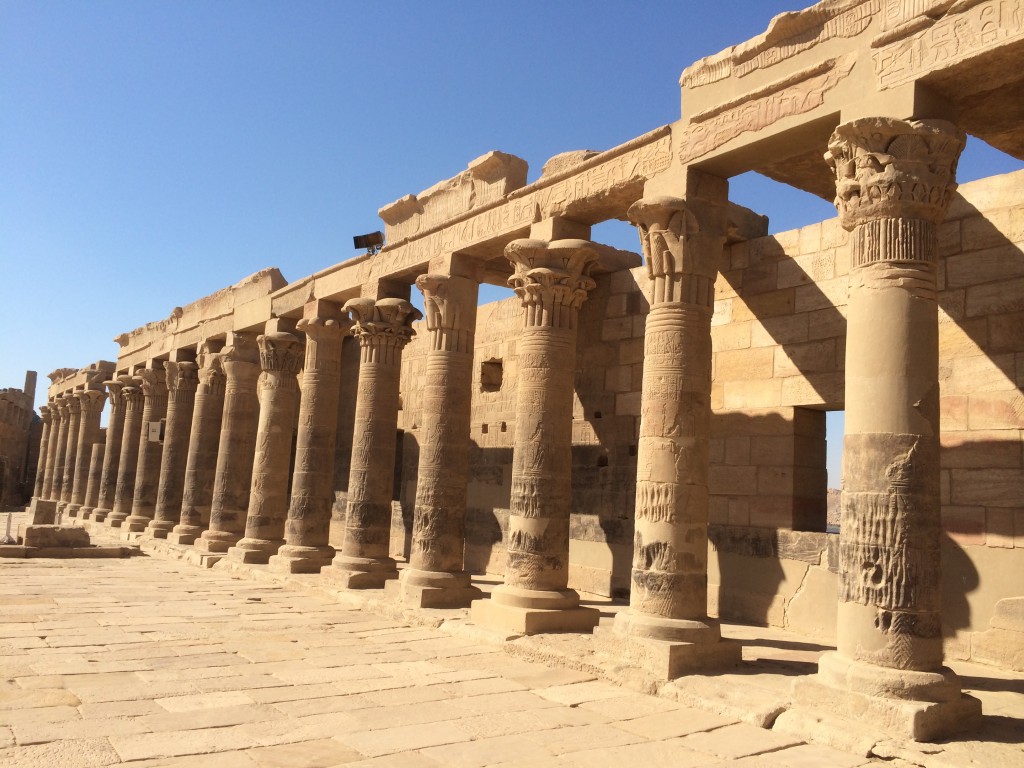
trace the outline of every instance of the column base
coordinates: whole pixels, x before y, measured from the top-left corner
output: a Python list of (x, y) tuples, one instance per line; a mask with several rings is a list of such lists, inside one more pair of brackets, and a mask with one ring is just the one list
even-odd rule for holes
[(83, 521), (85, 520), (92, 519), (92, 514), (95, 508), (87, 506), (82, 506), (79, 512), (79, 516)]
[(57, 502), (52, 500), (45, 500), (37, 497), (32, 499), (30, 506), (30, 514), (31, 512), (30, 524), (37, 525), (52, 525), (56, 523)]
[(241, 539), (241, 535), (228, 532), (206, 530), (201, 535), (194, 543), (194, 546), (198, 551), (210, 553), (224, 553)]
[(128, 516), (126, 513), (114, 511), (110, 513), (105, 517), (104, 522), (107, 527), (116, 528), (120, 528)]
[(68, 518), (77, 518), (82, 505), (69, 503), (65, 510), (65, 513)]
[(613, 627), (600, 627), (595, 630), (595, 647), (599, 650), (635, 664), (660, 680), (667, 681), (689, 674), (719, 670), (739, 665), (742, 660), (742, 645), (736, 641), (722, 640), (718, 624), (710, 620), (675, 620), (635, 613), (631, 610), (617, 615)]
[(348, 589), (382, 589), (387, 581), (398, 578), (398, 574), (396, 561), (390, 557), (376, 558), (369, 558), (346, 556), (338, 554), (334, 559), (329, 569), (320, 573), (333, 585)]
[(134, 514), (127, 517), (122, 525), (123, 529), (129, 532), (144, 532), (148, 526), (152, 522), (152, 518)]
[(65, 517), (67, 509), (69, 502), (65, 501), (58, 501), (56, 509), (56, 519), (59, 523)]
[(454, 573), (429, 571), (407, 568), (400, 573), (398, 580), (390, 580), (385, 585), (385, 597), (408, 607), (419, 608), (461, 608), (470, 606), (471, 602), (484, 598), (481, 590), (471, 585), (469, 574), (462, 572)]
[(147, 526), (145, 531), (145, 535), (154, 539), (167, 539), (175, 525), (172, 521), (151, 520)]
[(795, 708), (787, 718), (787, 728), (800, 727), (792, 721), (802, 718), (819, 719), (822, 714), (856, 722), (861, 727), (867, 726), (895, 737), (919, 741), (932, 741), (981, 726), (981, 701), (962, 693), (956, 674), (946, 668), (933, 672), (892, 669), (846, 659), (834, 651), (821, 656), (818, 674), (794, 681), (793, 689)]
[(227, 551), (227, 559), (239, 562), (253, 564), (267, 564), (269, 560), (284, 544), (283, 540), (266, 540), (246, 537), (241, 539)]
[(580, 607), (578, 593), (571, 589), (552, 591), (532, 590), (502, 585), (493, 590), (490, 599), (476, 600), (471, 607), (470, 620), (483, 628), (499, 631), (526, 635), (559, 632), (592, 632), (599, 622), (600, 616), (598, 609)]
[(190, 545), (194, 544), (195, 540), (200, 537), (204, 530), (201, 526), (190, 526), (177, 524), (167, 536), (167, 542), (179, 545)]
[(286, 544), (279, 549), (276, 554), (270, 557), (268, 563), (269, 569), (276, 572), (296, 574), (309, 573), (320, 573), (322, 568), (330, 564), (335, 554), (335, 550), (330, 546), (317, 547), (295, 546)]
[(106, 508), (97, 507), (93, 509), (92, 516), (92, 520), (96, 523), (103, 523), (110, 514), (110, 510)]

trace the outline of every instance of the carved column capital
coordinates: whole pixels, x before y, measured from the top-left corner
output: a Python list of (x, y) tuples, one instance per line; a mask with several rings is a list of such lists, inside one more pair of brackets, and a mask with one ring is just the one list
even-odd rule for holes
[(166, 374), (163, 368), (163, 362), (156, 361), (153, 368), (148, 368), (138, 371), (139, 386), (145, 396), (161, 396), (167, 394)]
[(77, 400), (78, 400), (81, 413), (86, 414), (86, 413), (97, 414), (102, 411), (103, 406), (106, 400), (106, 392), (90, 389), (75, 394)]
[(600, 257), (592, 242), (582, 240), (570, 239), (547, 241), (526, 238), (514, 240), (505, 247), (505, 254), (515, 270), (508, 282), (527, 309), (526, 326), (544, 326), (556, 328), (575, 328), (575, 314), (596, 284), (589, 273)]
[(297, 335), (285, 332), (275, 332), (258, 336), (257, 343), (259, 348), (262, 371), (296, 374), (301, 370), (304, 358), (304, 341)]
[(900, 120), (888, 118), (863, 118), (838, 126), (830, 138), (825, 158), (836, 175), (836, 204), (842, 226), (849, 231), (861, 224), (887, 218), (918, 219), (937, 224), (943, 220), (956, 188), (956, 169), (959, 155), (965, 144), (964, 132), (951, 123), (939, 120)]
[(226, 378), (224, 372), (220, 353), (206, 353), (197, 356), (197, 360), (201, 358), (200, 366), (197, 372), (199, 383), (207, 392), (213, 395), (224, 395)]
[(426, 323), (431, 339), (431, 349), (472, 353), (472, 337), (475, 330), (475, 303), (471, 307), (467, 303), (476, 299), (478, 284), (469, 278), (440, 274), (424, 274), (417, 277), (416, 284), (423, 294), (426, 313)]
[(125, 407), (125, 411), (141, 411), (144, 406), (144, 392), (141, 383), (130, 379), (129, 383), (126, 383), (121, 390), (121, 394)]
[(123, 401), (122, 390), (125, 385), (124, 382), (117, 380), (108, 380), (103, 383), (108, 395), (112, 410), (120, 409), (123, 405)]
[(220, 354), (220, 362), (229, 384), (233, 381), (243, 382), (256, 379), (260, 373), (260, 350), (255, 338), (249, 334), (234, 333), (229, 344), (224, 347)]
[(197, 363), (185, 361), (177, 362), (167, 360), (164, 364), (165, 374), (165, 381), (168, 391), (173, 398), (180, 393), (195, 393), (199, 380)]
[(42, 405), (39, 410), (41, 419), (44, 425), (48, 425), (52, 423), (52, 418), (53, 418), (50, 407), (46, 405)]
[(76, 416), (81, 413), (81, 402), (78, 398), (78, 393), (70, 393), (64, 396), (69, 415)]
[(361, 347), (404, 347), (414, 334), (411, 324), (423, 316), (407, 300), (395, 298), (386, 298), (375, 300), (368, 298), (351, 299), (342, 307), (342, 311), (348, 313), (353, 322), (352, 333), (359, 339)]

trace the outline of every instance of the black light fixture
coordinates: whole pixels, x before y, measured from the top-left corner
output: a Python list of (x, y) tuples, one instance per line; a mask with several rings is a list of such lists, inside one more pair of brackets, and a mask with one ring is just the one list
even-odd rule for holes
[(353, 237), (354, 247), (357, 249), (366, 249), (367, 254), (372, 255), (379, 253), (384, 243), (384, 234), (379, 231)]

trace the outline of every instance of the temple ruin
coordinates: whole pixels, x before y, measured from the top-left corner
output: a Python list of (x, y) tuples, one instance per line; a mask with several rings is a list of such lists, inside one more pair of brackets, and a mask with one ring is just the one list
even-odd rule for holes
[[(829, 0), (774, 19), (765, 34), (686, 67), (681, 76), (681, 118), (604, 152), (568, 152), (551, 159), (532, 184), (523, 159), (491, 151), (452, 177), (380, 208), (386, 246), (291, 282), (269, 268), (118, 338), (116, 360), (53, 373), (32, 504), (37, 518), (101, 525), (186, 548), (205, 566), (225, 560), (286, 573), (315, 573), (341, 589), (375, 590), (415, 608), (466, 608), (477, 626), (502, 633), (592, 632), (600, 619), (579, 592), (629, 599), (629, 610), (596, 631), (595, 642), (665, 680), (741, 663), (739, 642), (721, 635), (719, 618), (782, 627), (836, 644), (814, 674), (796, 679), (784, 726), (802, 733), (824, 718), (851, 719), (891, 735), (929, 741), (972, 727), (982, 712), (943, 661), (954, 657), (1024, 671), (1024, 171), (957, 186), (956, 167), (967, 133), (1024, 160), (1024, 0)], [(771, 236), (764, 216), (729, 202), (728, 178), (749, 170), (835, 202), (838, 218)], [(826, 532), (825, 412), (847, 413), (840, 534)], [(592, 241), (591, 227), (612, 219), (631, 222), (640, 236), (636, 253)], [(516, 297), (478, 306), (480, 284), (511, 285)], [(503, 581), (485, 598), (469, 576), (497, 574)], [(423, 294), (424, 318), (409, 301), (413, 289)]]

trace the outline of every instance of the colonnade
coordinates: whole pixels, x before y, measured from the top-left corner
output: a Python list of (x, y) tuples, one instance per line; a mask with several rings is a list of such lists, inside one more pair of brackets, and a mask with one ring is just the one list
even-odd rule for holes
[[(572, 417), (578, 315), (592, 288), (601, 250), (587, 240), (526, 238), (505, 246), (522, 309), (507, 564), (503, 583), (483, 600), (463, 569), (472, 361), (478, 281), (471, 271), (421, 275), (416, 282), (425, 298), (429, 339), (423, 392), (423, 426), (409, 568), (400, 573), (388, 550), (401, 358), (419, 313), (401, 296), (365, 297), (342, 306), (315, 300), (299, 322), (271, 319), (262, 335), (231, 333), (221, 349), (214, 341), (200, 346), (195, 361), (161, 363), (105, 384), (112, 409), (104, 446), (93, 449), (99, 391), (53, 400), (46, 417), (37, 494), (62, 501), (99, 521), (285, 572), (317, 572), (342, 589), (377, 589), (421, 607), (471, 606), (471, 620), (485, 627), (523, 633), (592, 630), (599, 618), (568, 585)], [(909, 706), (929, 736), (976, 712), (942, 662), (939, 610), (938, 373), (935, 230), (950, 202), (963, 135), (947, 123), (871, 118), (840, 125), (829, 144), (841, 222), (852, 234), (846, 373), (847, 424), (841, 542), (838, 648), (799, 692), (807, 702), (842, 700), (850, 713), (873, 706), (882, 720)], [(691, 168), (676, 196), (650, 194), (630, 206), (628, 215), (639, 231), (650, 281), (640, 425), (630, 606), (597, 639), (665, 678), (740, 661), (739, 645), (722, 640), (717, 622), (707, 616), (707, 550), (712, 311), (717, 268), (727, 234), (727, 183)], [(350, 329), (361, 349), (344, 541), (337, 554), (329, 545), (342, 337)], [(167, 410), (163, 448), (145, 430)], [(288, 472), (295, 430), (294, 472)]]

